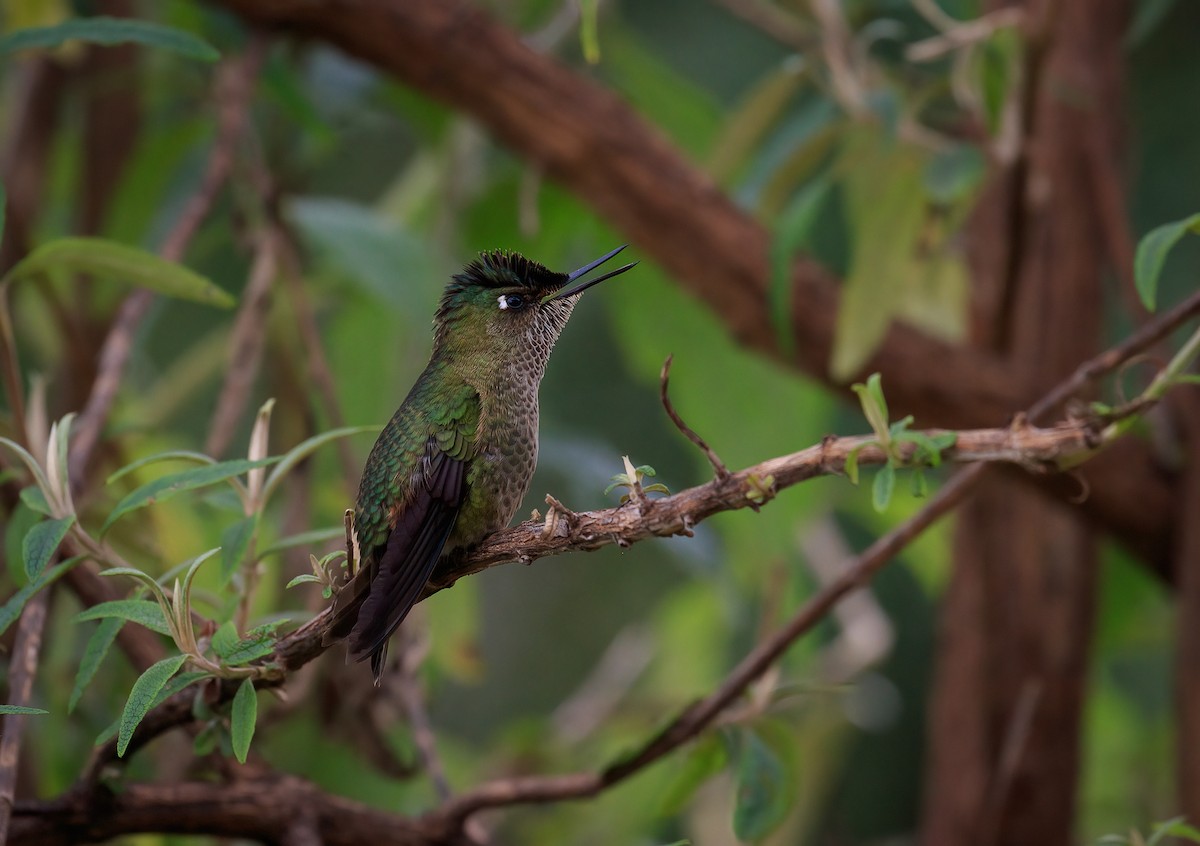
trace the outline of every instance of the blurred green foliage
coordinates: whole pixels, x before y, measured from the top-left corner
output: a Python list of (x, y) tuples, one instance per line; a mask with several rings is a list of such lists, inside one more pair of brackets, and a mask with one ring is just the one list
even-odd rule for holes
[[(833, 525), (855, 550), (919, 506), (900, 485), (884, 515), (844, 479), (823, 479), (786, 491), (760, 513), (723, 514), (680, 538), (490, 570), (424, 602), (412, 619), (429, 630), (431, 653), (421, 671), (450, 784), (463, 789), (492, 774), (592, 769), (638, 743), (678, 709), (712, 687), (752, 644), (800, 603), (817, 582), (800, 541), (815, 524)], [(616, 90), (773, 229), (777, 269), (803, 248), (847, 279), (836, 371), (852, 373), (894, 317), (953, 338), (962, 335), (965, 275), (953, 238), (982, 176), (980, 151), (963, 143), (934, 154), (899, 137), (902, 116), (939, 124), (951, 109), (944, 64), (906, 65), (901, 47), (933, 32), (905, 1), (860, 0), (844, 3), (853, 30), (877, 33), (867, 119), (853, 120), (832, 98), (814, 55), (794, 52), (713, 4), (627, 2), (588, 4), (584, 41), (565, 38), (556, 47)], [(515, 248), (553, 267), (570, 267), (619, 241), (600, 219), (456, 114), (326, 48), (274, 43), (253, 108), (256, 141), (277, 182), (284, 216), (304, 240), (303, 286), (315, 312), (343, 416), (350, 425), (382, 424), (425, 363), (435, 302), (448, 275), (483, 248)], [(832, 663), (840, 627), (832, 619), (789, 653), (763, 705), (591, 802), (515, 810), (502, 823), (503, 842), (593, 844), (724, 843), (883, 843), (912, 836), (919, 810), (925, 709), (934, 651), (933, 608), (948, 576), (949, 538), (945, 525), (921, 538), (869, 590), (895, 639), (869, 663), (842, 677)], [(708, 478), (708, 462), (672, 428), (657, 401), (659, 367), (673, 353), (672, 399), (682, 415), (733, 469), (816, 443), (826, 432), (867, 432), (861, 417), (817, 385), (737, 347), (718, 320), (646, 261), (634, 272), (586, 297), (553, 356), (542, 390), (542, 456), (523, 516), (551, 493), (575, 510), (616, 504), (602, 491), (627, 454), (675, 492)], [(1088, 705), (1079, 830), (1086, 841), (1171, 815), (1170, 597), (1118, 549), (1107, 550)], [(110, 427), (125, 461), (167, 450), (201, 450), (227, 361), (231, 316), (190, 303), (163, 299), (152, 307)], [(135, 84), (143, 115), (136, 146), (108, 206), (102, 235), (152, 251), (195, 188), (213, 137), (211, 67), (149, 50)], [(1200, 161), (1177, 104), (1200, 99), (1200, 77), (1177, 72), (1193, 53), (1200, 7), (1159, 2), (1130, 31), (1134, 215), (1140, 231), (1200, 208)], [(72, 783), (98, 735), (119, 716), (136, 676), (114, 649), (68, 719), (68, 699), (84, 647), (102, 623), (75, 621), (76, 599), (60, 591), (48, 630), (37, 703), (51, 713), (28, 723), (39, 793), (54, 795)], [(437, 800), (427, 778), (398, 781), (373, 767), (351, 733), (310, 693), (254, 734), (253, 749), (274, 765), (380, 807), (417, 814)], [(160, 502), (113, 527), (114, 542), (156, 575), (220, 543), (239, 516), (237, 503), (212, 492)], [(291, 298), (281, 290), (273, 307), (265, 360), (251, 406), (277, 398), (272, 437), (280, 452), (335, 424), (312, 388)], [(45, 379), (54, 416), (70, 410), (80, 388), (48, 298), (26, 286), (12, 291), (18, 338), (28, 380)], [(329, 449), (318, 452), (261, 522), (259, 549), (284, 536), (284, 509), (299, 509), (303, 529), (333, 528), (315, 554), (333, 549), (353, 485)], [(188, 253), (187, 266), (232, 293), (245, 285), (256, 198), (237, 180)], [(50, 185), (34, 235), (38, 242), (73, 234), (82, 168), (82, 103), (71, 101), (52, 141)], [(282, 588), (305, 567), (309, 548), (268, 557), (252, 617), (303, 616), (319, 605), (316, 587)], [(228, 56), (243, 48), (247, 35), (232, 18), (189, 0), (141, 4), (146, 18), (198, 34)], [(571, 709), (604, 658), (632, 663), (600, 718), (591, 722)], [(4, 519), (8, 594), (26, 584), (20, 544), (39, 516), (23, 503)], [(989, 105), (1002, 93), (1015, 44), (1001, 33), (981, 54), (978, 83)], [(93, 529), (123, 495), (163, 472), (141, 467), (82, 506)], [(537, 32), (561, 11), (557, 3), (527, 0), (495, 9), (523, 32)], [(61, 278), (45, 282), (60, 301), (80, 295), (95, 317), (109, 312), (122, 290), (102, 280), (82, 294)], [(1200, 246), (1186, 243), (1162, 272), (1160, 303), (1186, 291)], [(53, 23), (71, 10), (64, 2), (40, 19), (27, 4), (3, 4), (8, 27)], [(244, 757), (253, 694), (239, 695), (231, 748)], [(151, 778), (170, 751), (151, 748), (130, 761), (130, 777)], [(415, 754), (407, 725), (391, 718), (384, 739), (402, 759)], [(217, 564), (197, 574), (197, 595), (220, 605)], [(979, 15), (975, 0), (941, 3), (955, 17)], [(8, 132), (16, 94), (4, 91), (0, 127)], [(802, 307), (777, 288), (776, 315)], [(254, 417), (247, 412), (234, 444), (246, 444)], [(352, 439), (354, 459), (364, 459), (370, 437)], [(256, 707), (268, 717), (277, 704), (263, 697)]]

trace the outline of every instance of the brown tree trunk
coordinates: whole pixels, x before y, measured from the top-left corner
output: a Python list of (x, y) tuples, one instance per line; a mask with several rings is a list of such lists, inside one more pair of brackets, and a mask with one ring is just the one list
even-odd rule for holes
[[(930, 760), (921, 837), (927, 846), (1071, 843), (1080, 742), (1079, 731), (1095, 593), (1096, 547), (1092, 529), (1059, 505), (1028, 496), (1026, 487), (994, 472), (959, 516), (955, 542), (956, 569), (943, 606), (937, 671), (929, 715)], [(976, 342), (1002, 351), (1011, 363), (1014, 378), (1028, 396), (1038, 394), (1097, 349), (1100, 331), (1105, 231), (1088, 144), (1104, 113), (1119, 113), (1122, 39), (1127, 14), (1123, 0), (1065, 0), (1027, 3), (1030, 43), (1025, 65), (1027, 98), (1022, 150), (1014, 164), (995, 178), (971, 226), (977, 301), (972, 323)]]

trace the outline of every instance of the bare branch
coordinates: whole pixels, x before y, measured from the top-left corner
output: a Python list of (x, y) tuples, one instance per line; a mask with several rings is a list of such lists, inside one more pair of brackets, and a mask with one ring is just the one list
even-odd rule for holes
[(671, 403), (668, 392), (670, 367), (673, 361), (673, 355), (669, 355), (664, 362), (660, 376), (660, 399), (668, 416), (684, 436), (699, 448), (705, 455), (715, 472), (718, 479), (723, 479), (729, 475), (729, 471), (724, 463), (701, 437), (684, 422)]
[(279, 270), (281, 246), (273, 230), (266, 228), (257, 235), (254, 247), (254, 258), (230, 340), (229, 363), (222, 388), (218, 396), (204, 452), (215, 457), (222, 455), (232, 439), (250, 397), (259, 372), (266, 339), (266, 326), (271, 304), (271, 289)]
[[(31, 598), (21, 616), (9, 666), (7, 704), (28, 706), (38, 664), (43, 632), (47, 614), (50, 590), (44, 589)], [(3, 717), (3, 732), (0, 738), (0, 843), (6, 843), (13, 806), (23, 728), (27, 715), (10, 714)]]

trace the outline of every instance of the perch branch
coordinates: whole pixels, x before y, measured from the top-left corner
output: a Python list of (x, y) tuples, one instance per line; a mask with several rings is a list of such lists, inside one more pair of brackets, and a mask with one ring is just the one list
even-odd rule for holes
[[(635, 753), (598, 772), (497, 780), (450, 799), (421, 821), (432, 834), (424, 843), (467, 842), (464, 827), (477, 811), (514, 804), (553, 801), (590, 796), (667, 754), (704, 729), (800, 636), (818, 622), (841, 597), (863, 583), (920, 532), (959, 502), (988, 465), (979, 463), (955, 475), (917, 516), (878, 540), (829, 585), (813, 596), (785, 626), (758, 645), (712, 694), (683, 710), (673, 722)], [(838, 470), (852, 449), (860, 449), (860, 465), (886, 459), (882, 450), (864, 443), (868, 438), (827, 438), (820, 446), (768, 461), (663, 499), (645, 514), (630, 506), (579, 514), (543, 538), (543, 525), (532, 521), (491, 536), (427, 593), (432, 593), (464, 575), (510, 560), (528, 561), (570, 549), (590, 549), (612, 543), (628, 543), (658, 534), (686, 533), (694, 523), (717, 511), (749, 506), (747, 486), (754, 478), (761, 492), (764, 478), (773, 477), (772, 493), (803, 480)], [(1100, 438), (1102, 420), (1075, 420), (1052, 428), (1038, 429), (1027, 423), (1155, 343), (1200, 311), (1200, 292), (1149, 323), (1124, 342), (1089, 361), (1016, 420), (1012, 429), (957, 433), (957, 444), (943, 454), (946, 460), (1011, 461), (1036, 469), (1058, 461), (1066, 455), (1093, 450)], [(176, 797), (144, 786), (120, 795), (149, 797), (131, 821), (110, 808), (112, 820), (95, 811), (95, 792), (108, 793), (94, 778), (116, 752), (109, 744), (95, 755), (88, 774), (71, 792), (52, 803), (36, 803), (21, 811), (33, 817), (31, 842), (72, 842), (73, 828), (66, 835), (53, 828), (68, 816), (70, 802), (87, 802), (91, 823), (104, 832), (175, 831), (177, 815), (163, 811)], [(319, 655), (328, 611), (281, 639), (269, 661), (285, 672), (294, 671)], [(161, 733), (192, 720), (192, 692), (183, 691), (150, 712), (134, 734), (130, 749), (139, 748)], [(200, 826), (186, 830), (223, 834), (229, 818), (208, 809)], [(214, 698), (221, 702), (233, 696), (235, 682), (224, 682)], [(350, 814), (343, 823), (348, 828), (365, 822)], [(240, 834), (258, 832), (252, 824), (241, 822)], [(282, 674), (261, 686), (282, 683)], [(228, 796), (224, 787), (203, 786)], [(597, 531), (610, 523), (614, 531)]]
[[(554, 59), (529, 49), (517, 35), (465, 0), (421, 4), (390, 0), (355, 5), (351, 15), (338, 0), (209, 0), (253, 23), (333, 45), (427, 94), (471, 115), (506, 145), (580, 197), (711, 309), (739, 342), (830, 384), (827, 368), (839, 304), (838, 285), (831, 275), (808, 257), (797, 257), (792, 266), (792, 325), (796, 354), (786, 359), (772, 327), (768, 230), (744, 211), (617, 96)], [(994, 426), (1031, 399), (1004, 356), (966, 346), (951, 346), (896, 322), (863, 372), (881, 371), (895, 411), (956, 428)], [(1085, 476), (1093, 494), (1081, 506), (1089, 517), (1167, 575), (1170, 556), (1169, 520), (1172, 479), (1158, 470), (1150, 449), (1130, 441), (1088, 465)], [(1062, 500), (1071, 498), (1051, 480), (1034, 480)]]

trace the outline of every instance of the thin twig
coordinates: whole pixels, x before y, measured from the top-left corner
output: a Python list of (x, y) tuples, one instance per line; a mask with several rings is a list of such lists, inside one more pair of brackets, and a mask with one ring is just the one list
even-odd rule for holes
[[(847, 567), (841, 576), (812, 598), (782, 629), (755, 648), (711, 695), (688, 708), (633, 755), (600, 772), (495, 781), (458, 796), (426, 816), (427, 821), (452, 836), (478, 810), (514, 804), (553, 801), (590, 796), (666, 754), (702, 730), (804, 632), (817, 623), (840, 598), (866, 581), (910, 540), (960, 501), (989, 465), (980, 462), (956, 474), (914, 518), (881, 538)], [(573, 514), (570, 527), (559, 527), (550, 537), (543, 537), (543, 522), (533, 521), (493, 534), (456, 566), (446, 583), (427, 587), (427, 596), (462, 576), (515, 560), (525, 561), (571, 550), (591, 550), (623, 540), (627, 544), (653, 536), (686, 532), (691, 526), (713, 513), (747, 506), (745, 485), (749, 476), (775, 475), (777, 489), (838, 470), (851, 450), (859, 450), (859, 465), (887, 460), (881, 450), (864, 446), (864, 438), (828, 439), (808, 450), (767, 461), (709, 483), (658, 500), (648, 515), (627, 507)], [(943, 458), (1040, 464), (1093, 444), (1094, 426), (1079, 420), (1053, 429), (1032, 429), (1022, 424), (1010, 429), (957, 433), (958, 443)], [(1073, 374), (1030, 408), (1027, 419), (1035, 419), (1158, 341), (1200, 311), (1199, 293), (1150, 322), (1120, 344), (1079, 366)], [(285, 672), (261, 683), (264, 687), (276, 684), (323, 652), (322, 638), (330, 616), (326, 611), (280, 640), (268, 660)], [(184, 691), (151, 711), (134, 734), (133, 749), (161, 733), (191, 720), (192, 693)], [(237, 689), (234, 682), (224, 682), (215, 700), (227, 701)], [(116, 748), (111, 743), (95, 757), (111, 760)]]
[(436, 737), (429, 717), (419, 670), (429, 650), (429, 642), (427, 637), (402, 630), (403, 647), (398, 658), (398, 672), (394, 675), (395, 689), (408, 721), (421, 765), (433, 785), (439, 800), (448, 802), (452, 791), (443, 765), (437, 750)]
[[(38, 664), (43, 632), (47, 614), (50, 590), (45, 588), (31, 598), (22, 613), (9, 666), (7, 704), (28, 706)], [(21, 743), (26, 715), (10, 714), (3, 717), (3, 732), (0, 738), (0, 844), (7, 842), (8, 831), (17, 777)]]
[[(306, 365), (310, 379), (320, 395), (329, 423), (336, 428), (345, 427), (346, 423), (337, 394), (336, 380), (326, 355), (313, 307), (303, 283), (299, 247), (293, 231), (275, 209), (268, 207), (268, 226), (273, 230), (280, 245), (281, 274), (288, 291), (287, 299), (296, 317), (295, 326), (299, 334), (306, 358)], [(348, 441), (339, 438), (336, 445), (349, 500), (354, 498), (354, 482), (359, 470)]]
[[(266, 54), (267, 42), (262, 38), (254, 38), (244, 54), (224, 64), (218, 71), (216, 83), (219, 129), (200, 187), (191, 198), (160, 248), (160, 256), (171, 261), (180, 261), (195, 234), (214, 206), (218, 195), (232, 172), (236, 146), (247, 123), (255, 82)], [(70, 461), (72, 486), (77, 491), (82, 489), (84, 474), (108, 417), (132, 350), (136, 331), (154, 299), (154, 293), (147, 289), (138, 289), (124, 300), (100, 351), (96, 378), (87, 402), (75, 425)]]
[(724, 463), (701, 437), (685, 423), (673, 406), (668, 394), (670, 369), (673, 361), (673, 355), (668, 355), (662, 367), (660, 377), (660, 399), (668, 416), (684, 436), (698, 447), (705, 455), (715, 472), (717, 479), (724, 479), (730, 474)]
[(266, 339), (266, 326), (271, 304), (271, 290), (280, 266), (280, 246), (273, 230), (266, 228), (255, 239), (254, 258), (242, 299), (242, 303), (234, 323), (229, 348), (229, 363), (213, 414), (204, 450), (208, 455), (218, 457), (226, 450), (249, 401), (259, 372)]

